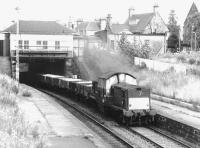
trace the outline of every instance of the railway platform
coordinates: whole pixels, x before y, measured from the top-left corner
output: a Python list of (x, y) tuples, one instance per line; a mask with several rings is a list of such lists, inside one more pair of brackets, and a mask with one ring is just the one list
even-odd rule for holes
[(152, 107), (157, 113), (161, 115), (169, 118), (173, 120), (175, 120), (181, 123), (183, 123), (190, 126), (195, 127), (195, 128), (200, 130), (200, 112), (198, 112), (192, 111), (186, 108), (181, 107), (167, 103), (154, 100), (152, 100)]
[(55, 101), (52, 97), (37, 90), (28, 86), (23, 85), (19, 87), (24, 87), (28, 88), (31, 94), (31, 97), (22, 97), (19, 102), (19, 106), (23, 113), (26, 121), (32, 126), (37, 126), (40, 133), (46, 136), (48, 148), (72, 148), (70, 147), (77, 148), (110, 148), (109, 144), (106, 144), (104, 140), (96, 134), (78, 119), (63, 107)]

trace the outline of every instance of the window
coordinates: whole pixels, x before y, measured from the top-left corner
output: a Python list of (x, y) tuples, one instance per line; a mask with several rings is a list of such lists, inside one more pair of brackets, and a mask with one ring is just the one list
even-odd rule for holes
[(114, 49), (114, 40), (111, 40), (111, 49)]
[(41, 41), (37, 41), (36, 44), (37, 46), (41, 46)]
[(29, 49), (29, 42), (30, 41), (26, 40), (24, 42), (24, 49)]
[(48, 42), (47, 41), (43, 41), (43, 49), (48, 49)]
[(137, 25), (140, 21), (140, 19), (131, 19), (130, 21), (129, 19), (129, 24), (132, 25)]
[(55, 49), (60, 49), (60, 41), (55, 41)]
[(36, 43), (37, 47), (35, 48), (40, 49), (42, 48), (42, 41), (38, 41)]
[(22, 46), (23, 42), (24, 41), (20, 40), (18, 42), (18, 48), (21, 49), (22, 49), (22, 48), (23, 44)]

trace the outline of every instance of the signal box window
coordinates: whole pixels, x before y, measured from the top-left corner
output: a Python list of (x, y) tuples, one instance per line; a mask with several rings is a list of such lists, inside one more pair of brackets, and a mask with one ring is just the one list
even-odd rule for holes
[(20, 40), (18, 42), (18, 48), (21, 49), (22, 49), (22, 48), (23, 44), (22, 46), (23, 42), (24, 41)]
[(47, 41), (43, 41), (43, 49), (48, 49), (48, 42)]
[(37, 45), (37, 49), (41, 49), (42, 45), (42, 41), (37, 41), (36, 44)]
[(30, 41), (26, 40), (24, 42), (24, 49), (29, 49), (29, 42)]
[(55, 41), (55, 49), (60, 49), (60, 41)]

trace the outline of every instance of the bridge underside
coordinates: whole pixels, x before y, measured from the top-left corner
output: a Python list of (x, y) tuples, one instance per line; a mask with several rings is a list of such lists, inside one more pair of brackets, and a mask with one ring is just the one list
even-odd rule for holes
[[(19, 78), (20, 82), (25, 83), (29, 83), (33, 80), (34, 82), (34, 75), (37, 73), (48, 73), (60, 75), (68, 76), (72, 75), (72, 54), (68, 52), (58, 51), (20, 51), (19, 54), (19, 64), (20, 62), (19, 71)], [(12, 68), (12, 74), (14, 78), (16, 74), (16, 55), (15, 51), (11, 54)]]

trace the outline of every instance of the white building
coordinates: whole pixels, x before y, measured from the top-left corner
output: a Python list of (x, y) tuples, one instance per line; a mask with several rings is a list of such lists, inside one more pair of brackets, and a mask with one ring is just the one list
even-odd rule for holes
[(71, 30), (60, 24), (59, 24), (55, 21), (25, 21), (20, 20), (19, 23), (19, 34), (18, 39), (16, 34), (17, 24), (15, 23), (3, 31), (5, 33), (9, 33), (10, 35), (10, 50), (15, 50), (17, 47), (21, 50), (58, 50), (65, 51), (65, 50), (69, 51), (73, 51), (73, 39), (72, 30)]

